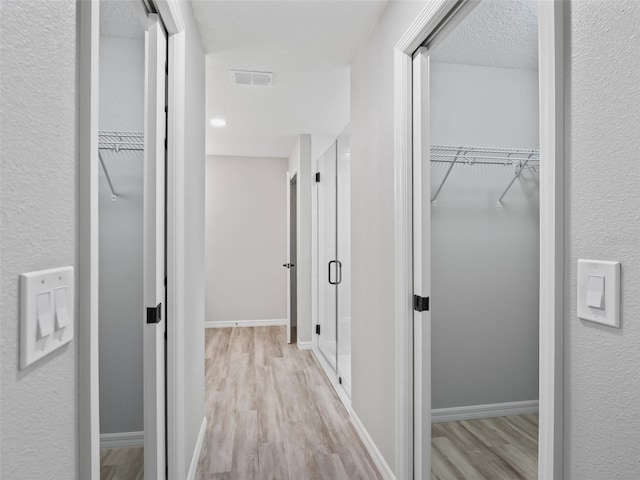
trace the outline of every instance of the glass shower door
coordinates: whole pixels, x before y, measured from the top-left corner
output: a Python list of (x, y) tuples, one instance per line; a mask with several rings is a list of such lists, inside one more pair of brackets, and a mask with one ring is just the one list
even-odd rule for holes
[(351, 391), (351, 259), (351, 239), (350, 234), (351, 230), (350, 207), (350, 160), (351, 154), (350, 131), (349, 125), (340, 135), (337, 140), (337, 167), (336, 172), (337, 194), (337, 255), (339, 274), (337, 289), (337, 368), (339, 380), (350, 397)]
[(318, 185), (318, 266), (319, 277), (318, 300), (318, 322), (320, 330), (318, 341), (318, 348), (333, 370), (337, 373), (337, 331), (336, 324), (337, 302), (337, 289), (340, 272), (337, 260), (337, 249), (336, 232), (337, 228), (336, 215), (337, 202), (336, 197), (337, 149), (335, 142), (318, 161), (318, 170), (320, 174), (320, 181)]

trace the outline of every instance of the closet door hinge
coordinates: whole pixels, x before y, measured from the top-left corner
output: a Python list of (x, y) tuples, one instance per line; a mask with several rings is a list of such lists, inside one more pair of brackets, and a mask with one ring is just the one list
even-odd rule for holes
[(429, 311), (429, 297), (423, 297), (416, 295), (414, 295), (413, 300), (413, 304), (414, 310), (420, 312)]
[(320, 172), (316, 172), (315, 175), (315, 182), (318, 183), (320, 182)]
[(317, 324), (315, 327), (315, 333), (318, 335), (320, 335), (320, 324)]

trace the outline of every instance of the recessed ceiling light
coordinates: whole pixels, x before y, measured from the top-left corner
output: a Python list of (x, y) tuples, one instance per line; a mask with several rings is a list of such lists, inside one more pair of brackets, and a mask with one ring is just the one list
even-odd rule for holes
[(220, 118), (212, 118), (210, 122), (212, 126), (217, 127), (222, 127), (226, 126), (226, 122), (224, 119)]

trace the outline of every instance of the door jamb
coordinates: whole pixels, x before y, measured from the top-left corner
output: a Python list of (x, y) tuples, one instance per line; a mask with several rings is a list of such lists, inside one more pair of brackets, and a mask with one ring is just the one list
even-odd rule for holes
[[(564, 69), (563, 0), (538, 0), (540, 107), (540, 150), (542, 159), (540, 173), (540, 392), (539, 449), (538, 478), (561, 480), (563, 472), (563, 387), (564, 257)], [(413, 338), (411, 329), (413, 314), (412, 301), (413, 236), (412, 225), (412, 53), (428, 38), (442, 26), (443, 20), (466, 3), (473, 4), (471, 0), (435, 0), (428, 3), (396, 45), (394, 55), (395, 152), (394, 157), (395, 279), (396, 443), (395, 462), (397, 479), (413, 479)]]
[[(98, 0), (82, 0), (78, 2), (79, 16), (79, 83), (78, 172), (79, 185), (78, 228), (79, 255), (78, 262), (79, 307), (78, 328), (78, 440), (79, 477), (94, 480), (100, 479), (99, 378), (98, 274), (99, 270), (98, 244), (98, 139), (99, 77), (99, 16), (100, 4)], [(168, 172), (169, 178), (167, 194), (168, 236), (167, 240), (168, 276), (167, 294), (169, 307), (167, 311), (168, 325), (167, 363), (168, 373), (168, 424), (169, 479), (181, 479), (186, 473), (183, 424), (184, 408), (184, 390), (181, 379), (184, 368), (182, 317), (184, 301), (184, 278), (180, 266), (184, 257), (183, 219), (184, 203), (184, 129), (186, 34), (178, 0), (155, 0), (155, 4), (169, 35)]]

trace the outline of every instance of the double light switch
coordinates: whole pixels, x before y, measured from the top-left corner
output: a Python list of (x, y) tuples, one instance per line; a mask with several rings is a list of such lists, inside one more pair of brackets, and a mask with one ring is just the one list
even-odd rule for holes
[(64, 267), (24, 274), (20, 276), (21, 312), (21, 334), (20, 338), (21, 362), (22, 369), (70, 341), (73, 337), (73, 267)]
[(578, 318), (591, 321), (618, 328), (620, 324), (620, 262), (584, 260), (580, 259), (578, 263)]

